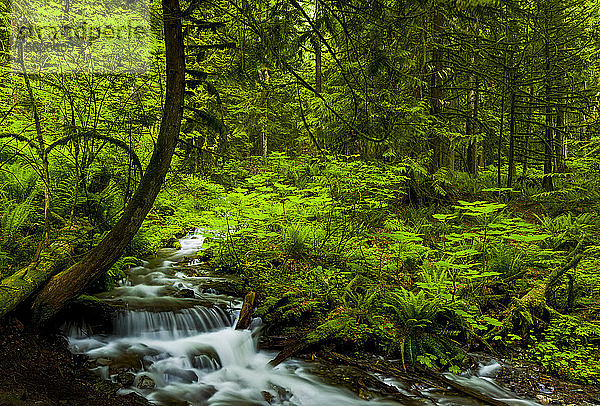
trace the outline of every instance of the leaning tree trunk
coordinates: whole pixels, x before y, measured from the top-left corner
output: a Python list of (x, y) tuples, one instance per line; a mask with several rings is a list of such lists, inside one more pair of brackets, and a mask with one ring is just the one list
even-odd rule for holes
[(141, 226), (146, 216), (151, 209), (169, 168), (177, 142), (181, 124), (184, 93), (185, 69), (184, 46), (181, 19), (181, 12), (178, 0), (162, 0), (166, 62), (166, 91), (163, 115), (157, 141), (149, 164), (136, 192), (125, 209), (123, 215), (107, 236), (79, 262), (53, 277), (44, 287), (33, 303), (34, 322), (39, 325), (45, 323), (59, 311), (73, 298), (84, 290), (88, 285), (106, 272), (117, 260)]
[(580, 241), (573, 251), (569, 254), (564, 265), (553, 269), (543, 280), (539, 282), (520, 299), (516, 300), (516, 305), (509, 314), (510, 318), (518, 317), (522, 319), (527, 320), (529, 324), (533, 324), (534, 318), (540, 319), (544, 313), (556, 313), (556, 311), (550, 308), (547, 303), (547, 298), (548, 294), (551, 290), (561, 279), (568, 271), (576, 267), (583, 258), (584, 242)]

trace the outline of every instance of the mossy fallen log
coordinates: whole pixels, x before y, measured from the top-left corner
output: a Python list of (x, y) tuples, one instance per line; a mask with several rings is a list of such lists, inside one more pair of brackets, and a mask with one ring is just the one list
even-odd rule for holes
[(37, 261), (30, 264), (24, 268), (5, 278), (0, 281), (0, 318), (15, 310), (18, 305), (22, 303), (41, 288), (51, 277), (62, 269), (68, 264), (77, 242), (81, 240), (82, 234), (71, 232), (63, 232), (60, 237), (56, 240), (45, 250), (40, 255)]

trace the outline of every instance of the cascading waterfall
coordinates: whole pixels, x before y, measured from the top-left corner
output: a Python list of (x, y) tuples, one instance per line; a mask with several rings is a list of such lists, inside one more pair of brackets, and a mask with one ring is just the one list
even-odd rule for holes
[(177, 313), (169, 312), (131, 311), (122, 314), (117, 317), (114, 322), (114, 331), (117, 336), (153, 336), (157, 335), (166, 339), (171, 338), (179, 338), (225, 328), (231, 326), (231, 318), (224, 310), (218, 307), (207, 308), (205, 307), (193, 307), (195, 308), (184, 309)]
[[(239, 298), (229, 297), (202, 286), (211, 277), (189, 277), (176, 266), (185, 258), (193, 258), (202, 245), (204, 238), (196, 232), (181, 239), (181, 249), (129, 271), (128, 281), (107, 294), (99, 295), (105, 301), (118, 300), (124, 301), (133, 308), (119, 313), (113, 321), (113, 332), (109, 335), (89, 335), (83, 326), (71, 327), (66, 331), (73, 352), (85, 354), (97, 365), (96, 370), (106, 378), (126, 383), (122, 393), (136, 392), (157, 404), (172, 405), (243, 405), (320, 406), (399, 405), (397, 402), (378, 400), (368, 402), (360, 399), (347, 390), (326, 385), (310, 373), (307, 365), (299, 361), (291, 360), (272, 369), (268, 363), (276, 354), (257, 350), (257, 341), (250, 330), (239, 331), (233, 328), (236, 316), (235, 310), (223, 309), (226, 303), (230, 309), (241, 305)], [(465, 380), (470, 387), (479, 386), (509, 404), (520, 405), (534, 405), (535, 403), (519, 399), (497, 386), (488, 378), (469, 375), (455, 378)], [(470, 399), (440, 396), (423, 392), (423, 396), (414, 400), (419, 404), (478, 405)], [(195, 299), (165, 296), (168, 291), (188, 289), (203, 300), (202, 304), (195, 303)], [(169, 311), (157, 311), (165, 302), (169, 303)], [(382, 377), (388, 383), (400, 387), (393, 379)], [(198, 266), (198, 262), (192, 262), (188, 266)], [(206, 307), (207, 300), (215, 305)]]

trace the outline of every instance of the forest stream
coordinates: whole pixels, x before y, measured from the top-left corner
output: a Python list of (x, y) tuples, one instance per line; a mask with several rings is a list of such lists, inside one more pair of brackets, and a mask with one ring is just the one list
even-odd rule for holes
[[(97, 372), (104, 378), (119, 382), (123, 385), (122, 394), (136, 392), (153, 403), (167, 405), (349, 405), (390, 405), (407, 404), (384, 399), (362, 400), (347, 389), (325, 384), (314, 372), (315, 366), (308, 362), (291, 359), (272, 369), (267, 363), (276, 356), (275, 352), (258, 350), (257, 341), (261, 320), (255, 319), (248, 330), (234, 330), (242, 303), (242, 299), (225, 295), (207, 286), (216, 279), (220, 282), (227, 282), (222, 278), (189, 276), (185, 271), (201, 265), (200, 261), (193, 259), (202, 246), (205, 237), (198, 231), (181, 238), (181, 250), (165, 249), (155, 258), (129, 270), (127, 280), (111, 291), (99, 295), (101, 301), (127, 303), (127, 308), (114, 316), (112, 334), (92, 334), (85, 321), (73, 322), (65, 326), (72, 352), (86, 355)], [(386, 384), (395, 386), (414, 405), (483, 405), (480, 401), (445, 390), (401, 383), (392, 377), (377, 376)], [(445, 374), (444, 376), (510, 405), (536, 405), (537, 403), (522, 399), (500, 387), (490, 377), (501, 365), (494, 362), (481, 366), (478, 371), (461, 375)]]

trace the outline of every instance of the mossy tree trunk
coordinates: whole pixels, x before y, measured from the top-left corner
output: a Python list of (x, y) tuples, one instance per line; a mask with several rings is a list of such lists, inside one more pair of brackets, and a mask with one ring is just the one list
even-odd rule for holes
[(583, 249), (583, 242), (579, 242), (577, 246), (569, 255), (566, 262), (563, 266), (555, 268), (541, 281), (533, 287), (530, 291), (517, 301), (517, 305), (511, 315), (513, 317), (518, 315), (532, 323), (534, 317), (540, 318), (545, 313), (556, 313), (556, 311), (548, 307), (547, 300), (548, 294), (551, 288), (556, 285), (567, 272), (577, 266), (583, 257), (581, 253)]
[(177, 142), (181, 123), (184, 96), (185, 70), (184, 48), (180, 6), (178, 0), (162, 0), (164, 35), (166, 54), (166, 91), (163, 115), (157, 141), (149, 164), (136, 192), (127, 205), (121, 218), (106, 237), (79, 262), (51, 278), (36, 298), (33, 305), (34, 322), (39, 325), (44, 324), (66, 305), (73, 298), (80, 293), (92, 282), (104, 274), (118, 259), (139, 229), (155, 201), (170, 165)]

